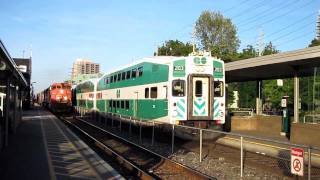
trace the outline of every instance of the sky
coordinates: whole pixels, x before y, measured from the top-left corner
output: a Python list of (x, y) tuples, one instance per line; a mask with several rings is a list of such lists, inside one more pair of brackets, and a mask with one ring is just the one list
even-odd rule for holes
[(237, 33), (241, 42), (239, 50), (243, 49), (249, 44), (256, 46), (258, 39), (265, 44), (271, 41), (282, 52), (305, 48), (315, 36), (317, 15), (320, 5), (320, 1), (314, 0), (225, 0), (142, 0), (54, 0), (0, 0), (0, 38), (12, 57), (32, 57), (32, 82), (36, 82), (34, 91), (38, 92), (48, 87), (51, 83), (63, 81), (69, 78), (71, 74), (72, 63), (78, 58), (89, 59), (100, 64), (102, 72), (108, 72), (144, 57), (151, 57), (158, 46), (163, 44), (167, 40), (176, 39), (186, 42), (192, 41), (192, 30), (196, 20), (204, 10), (218, 11), (231, 20), (237, 28)]

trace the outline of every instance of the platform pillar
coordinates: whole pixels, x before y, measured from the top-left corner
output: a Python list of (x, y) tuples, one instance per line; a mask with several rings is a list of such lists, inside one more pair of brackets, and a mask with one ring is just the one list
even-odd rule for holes
[(256, 82), (256, 115), (261, 115), (262, 113), (262, 105), (261, 107), (262, 103), (261, 102), (262, 82), (261, 80), (257, 81)]
[(296, 71), (294, 75), (294, 123), (298, 123), (299, 119), (299, 81), (298, 72)]

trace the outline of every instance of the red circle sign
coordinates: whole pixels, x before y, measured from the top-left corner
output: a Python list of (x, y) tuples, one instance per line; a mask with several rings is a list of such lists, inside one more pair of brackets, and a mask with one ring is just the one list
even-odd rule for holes
[(301, 169), (301, 163), (299, 159), (294, 159), (293, 163), (293, 167), (295, 171), (300, 171)]

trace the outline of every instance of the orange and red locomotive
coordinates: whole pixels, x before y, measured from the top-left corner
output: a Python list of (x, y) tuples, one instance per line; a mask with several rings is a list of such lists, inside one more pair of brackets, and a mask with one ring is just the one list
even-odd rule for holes
[(38, 94), (38, 103), (50, 109), (54, 112), (68, 112), (72, 109), (71, 90), (71, 84), (69, 83), (54, 83), (50, 85), (51, 86)]

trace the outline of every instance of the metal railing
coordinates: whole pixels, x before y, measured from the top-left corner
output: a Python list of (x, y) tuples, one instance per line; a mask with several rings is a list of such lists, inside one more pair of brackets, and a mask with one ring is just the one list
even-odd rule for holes
[[(304, 150), (304, 178), (311, 179), (315, 179), (320, 178), (320, 148), (297, 144), (279, 140), (257, 137), (248, 135), (222, 131), (211, 129), (203, 129), (196, 127), (192, 127), (172, 124), (168, 124), (140, 119), (134, 119), (111, 113), (103, 113), (88, 119), (94, 119), (98, 118), (98, 123), (106, 128), (116, 129), (118, 133), (126, 134), (126, 136), (152, 150), (159, 151), (157, 153), (169, 156), (180, 163), (187, 165), (202, 171), (208, 170), (208, 175), (219, 178), (228, 179), (243, 177), (248, 178), (252, 177), (272, 179), (280, 179), (284, 177), (294, 178), (296, 175), (291, 174), (291, 148), (299, 148)], [(80, 108), (75, 108), (79, 116), (86, 117), (87, 112)], [(184, 135), (188, 136), (188, 140), (178, 138)]]

